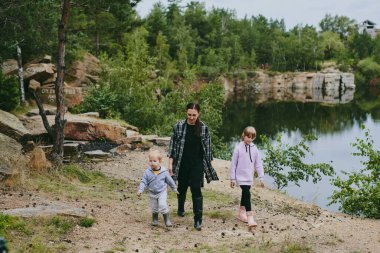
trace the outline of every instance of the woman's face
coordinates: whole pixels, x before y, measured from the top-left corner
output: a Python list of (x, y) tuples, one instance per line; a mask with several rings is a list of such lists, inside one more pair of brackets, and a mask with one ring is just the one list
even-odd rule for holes
[(195, 109), (188, 109), (187, 112), (187, 123), (191, 125), (194, 125), (199, 116), (199, 112)]

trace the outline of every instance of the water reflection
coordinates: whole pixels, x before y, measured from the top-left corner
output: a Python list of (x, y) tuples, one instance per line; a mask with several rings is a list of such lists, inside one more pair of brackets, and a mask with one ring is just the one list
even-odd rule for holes
[[(252, 93), (244, 93), (244, 96), (233, 95), (226, 101), (223, 116), (224, 123), (220, 134), (229, 142), (231, 147), (237, 142), (242, 130), (249, 125), (255, 126), (259, 135), (264, 134), (272, 139), (279, 132), (285, 133), (283, 140), (291, 144), (299, 141), (304, 134), (313, 133), (317, 135), (318, 141), (309, 144), (314, 155), (307, 157), (306, 162), (312, 163), (331, 162), (338, 175), (342, 176), (340, 170), (351, 171), (359, 170), (362, 166), (360, 162), (361, 158), (351, 155), (355, 151), (351, 144), (358, 138), (364, 138), (363, 132), (360, 128), (360, 124), (365, 124), (370, 131), (374, 141), (374, 148), (380, 151), (380, 91), (366, 88), (358, 90), (355, 95), (343, 93), (341, 98), (335, 96), (334, 100), (327, 101), (340, 101), (336, 103), (327, 103), (324, 95), (319, 93), (294, 93), (287, 96), (287, 91), (276, 97), (268, 91), (264, 94)], [(301, 183), (302, 190), (293, 185), (285, 189), (290, 195), (317, 204), (324, 208), (337, 211), (338, 206), (327, 206), (328, 198), (332, 194), (333, 188), (329, 182), (329, 178), (325, 178), (316, 185), (309, 183)], [(318, 97), (325, 100), (318, 102)], [(256, 142), (260, 144), (259, 137)]]
[(354, 98), (354, 89), (344, 89), (340, 87), (336, 89), (314, 88), (315, 87), (307, 88), (297, 88), (271, 87), (265, 86), (260, 88), (255, 99), (256, 103), (264, 103), (270, 101), (291, 101), (307, 103), (316, 103), (339, 104), (343, 104), (351, 102)]

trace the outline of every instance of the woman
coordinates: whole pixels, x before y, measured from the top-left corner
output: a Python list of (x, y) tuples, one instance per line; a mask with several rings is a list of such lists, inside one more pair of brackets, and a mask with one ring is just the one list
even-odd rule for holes
[(173, 128), (173, 134), (171, 138), (169, 149), (169, 172), (174, 178), (178, 179), (178, 210), (177, 214), (182, 217), (185, 215), (184, 206), (188, 187), (190, 187), (192, 195), (194, 218), (194, 227), (197, 231), (201, 230), (202, 221), (203, 199), (201, 188), (203, 185), (203, 179), (205, 176), (208, 183), (214, 180), (218, 180), (218, 177), (211, 163), (213, 159), (211, 147), (211, 141), (208, 128), (199, 118), (200, 112), (200, 106), (196, 103), (189, 103), (186, 107), (187, 119), (177, 122)]

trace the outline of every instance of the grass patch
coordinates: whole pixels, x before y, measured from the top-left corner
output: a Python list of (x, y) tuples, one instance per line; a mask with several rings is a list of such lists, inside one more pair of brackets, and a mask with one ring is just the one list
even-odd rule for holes
[(71, 217), (54, 216), (49, 218), (23, 218), (0, 214), (0, 236), (5, 238), (8, 241), (7, 246), (11, 252), (42, 252), (46, 253), (55, 252), (62, 252), (67, 250), (68, 246), (60, 241), (64, 238), (73, 230), (74, 226), (78, 224), (79, 220)]
[(76, 198), (90, 200), (103, 200), (107, 201), (111, 200), (120, 199), (120, 193), (124, 191), (127, 194), (134, 195), (135, 192), (137, 188), (137, 183), (127, 184), (126, 180), (110, 178), (98, 171), (90, 171), (80, 167), (79, 165), (73, 164), (64, 166), (57, 171), (42, 174), (34, 173), (28, 181), (28, 187), (42, 191), (52, 193), (74, 199)]
[(223, 211), (217, 210), (215, 211), (204, 211), (204, 215), (207, 216), (208, 216), (213, 219), (225, 219), (223, 220), (229, 219), (233, 217), (233, 214), (229, 211)]
[(289, 244), (282, 247), (280, 251), (280, 253), (309, 253), (313, 252), (311, 247), (307, 245), (295, 243), (289, 243)]
[(214, 204), (219, 206), (222, 205), (234, 205), (236, 201), (235, 197), (231, 196), (232, 195), (222, 193), (220, 192), (209, 190), (204, 190), (203, 193), (203, 197), (207, 202), (208, 203)]
[(82, 218), (79, 223), (80, 226), (83, 227), (87, 228), (92, 227), (95, 222), (95, 219), (87, 217), (83, 218)]

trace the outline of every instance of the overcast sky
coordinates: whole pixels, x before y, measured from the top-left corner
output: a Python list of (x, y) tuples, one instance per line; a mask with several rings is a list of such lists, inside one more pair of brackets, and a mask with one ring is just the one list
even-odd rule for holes
[[(323, 19), (326, 13), (339, 16), (343, 15), (355, 20), (361, 22), (367, 19), (376, 23), (378, 28), (380, 28), (380, 0), (202, 0), (198, 2), (204, 2), (208, 11), (213, 7), (227, 8), (236, 11), (237, 17), (242, 18), (246, 15), (249, 17), (253, 15), (256, 16), (260, 14), (267, 18), (278, 19), (284, 19), (287, 29), (292, 28), (297, 24), (318, 26), (319, 21)], [(138, 5), (137, 10), (140, 16), (144, 17), (149, 13), (152, 8), (154, 3), (159, 2), (155, 0), (142, 0)], [(182, 0), (181, 5), (185, 6), (190, 0)], [(167, 6), (167, 0), (161, 0), (160, 2)]]

